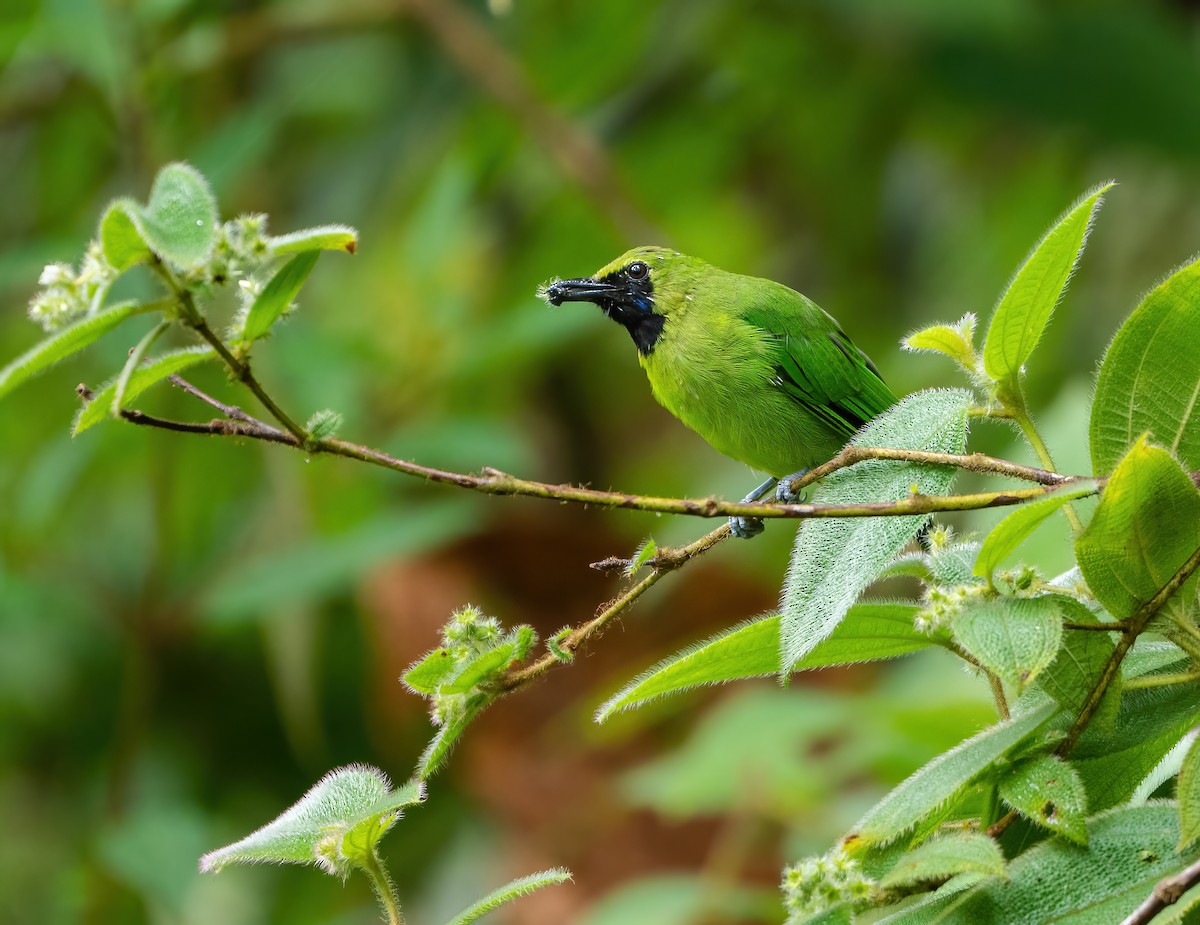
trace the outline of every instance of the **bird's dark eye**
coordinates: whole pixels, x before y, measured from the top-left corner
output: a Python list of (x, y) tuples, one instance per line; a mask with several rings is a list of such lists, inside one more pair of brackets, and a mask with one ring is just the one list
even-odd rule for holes
[(637, 281), (645, 279), (649, 273), (649, 267), (645, 262), (639, 261), (635, 261), (628, 266), (625, 271), (626, 275), (631, 279)]

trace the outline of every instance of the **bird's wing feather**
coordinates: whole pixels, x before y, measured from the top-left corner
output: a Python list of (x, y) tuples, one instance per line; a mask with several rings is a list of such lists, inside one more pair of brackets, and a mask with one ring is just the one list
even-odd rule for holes
[(770, 304), (745, 312), (745, 320), (764, 331), (773, 350), (774, 383), (790, 397), (835, 430), (848, 436), (896, 401), (895, 395), (882, 380), (875, 365), (849, 338), (833, 319), (812, 302), (790, 290), (785, 290), (790, 301), (799, 301), (783, 310), (777, 294)]

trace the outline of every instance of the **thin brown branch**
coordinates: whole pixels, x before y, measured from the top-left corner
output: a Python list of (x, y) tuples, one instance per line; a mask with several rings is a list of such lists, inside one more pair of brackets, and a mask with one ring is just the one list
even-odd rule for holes
[(1164, 878), (1157, 882), (1148, 897), (1126, 918), (1122, 921), (1121, 925), (1146, 925), (1152, 921), (1158, 913), (1177, 902), (1186, 892), (1200, 883), (1200, 861), (1196, 861), (1179, 872)]
[(1066, 757), (1076, 744), (1096, 712), (1109, 686), (1118, 674), (1123, 659), (1139, 635), (1154, 616), (1200, 566), (1200, 548), (1197, 548), (1170, 579), (1126, 621), (1127, 629), (1121, 636), (1067, 735), (1056, 752), (1061, 757)]

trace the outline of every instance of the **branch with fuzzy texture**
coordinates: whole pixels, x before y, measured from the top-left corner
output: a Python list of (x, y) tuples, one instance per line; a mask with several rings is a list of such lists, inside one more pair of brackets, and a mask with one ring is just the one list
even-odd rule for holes
[(1156, 883), (1150, 894), (1127, 918), (1122, 921), (1121, 925), (1147, 925), (1162, 911), (1179, 900), (1187, 891), (1200, 884), (1200, 861), (1197, 861), (1176, 874), (1164, 878)]

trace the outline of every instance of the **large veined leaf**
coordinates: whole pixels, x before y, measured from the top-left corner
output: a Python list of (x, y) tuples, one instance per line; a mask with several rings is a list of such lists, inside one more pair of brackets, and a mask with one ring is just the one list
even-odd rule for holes
[(1111, 614), (1120, 619), (1127, 618), (1159, 591), (1200, 546), (1200, 492), (1168, 452), (1141, 439), (1129, 450), (1112, 474), (1090, 523), (1077, 540), (1076, 548), (1080, 569), (1094, 594)]
[(992, 763), (1039, 730), (1056, 712), (1056, 704), (1042, 703), (1028, 712), (992, 726), (934, 759), (900, 784), (871, 809), (857, 824), (848, 838), (860, 838), (872, 843), (888, 843), (909, 830), (939, 806), (955, 797), (978, 775), (990, 767)]
[(1097, 380), (1090, 421), (1090, 448), (1095, 475), (1110, 473), (1142, 433), (1167, 448), (1191, 470), (1200, 469), (1200, 335), (1200, 259), (1180, 269), (1153, 290), (1123, 324), (1106, 352)]
[[(834, 630), (860, 595), (928, 519), (924, 514), (898, 517), (813, 519), (804, 523), (798, 532), (782, 597), (781, 664), (786, 673)], [(965, 448), (967, 413), (973, 399), (966, 390), (926, 390), (908, 396), (868, 424), (853, 440), (854, 445), (960, 453)], [(822, 503), (900, 500), (913, 489), (928, 495), (946, 494), (955, 474), (954, 468), (871, 460), (829, 475), (815, 491), (812, 501)]]
[(953, 630), (955, 638), (961, 647), (981, 664), (1013, 688), (1021, 689), (1055, 660), (1063, 635), (1061, 611), (1054, 596), (1032, 598), (998, 597), (977, 598), (969, 602), (954, 619)]
[[(688, 690), (699, 686), (779, 673), (779, 615), (771, 615), (742, 624), (666, 658), (636, 678), (601, 706), (596, 713), (596, 721), (603, 722), (616, 713), (642, 705), (659, 697)], [(792, 668), (796, 671), (895, 657), (933, 644), (936, 640), (913, 628), (916, 605), (900, 603), (864, 603), (853, 606), (833, 633)]]
[(1055, 223), (1025, 260), (1006, 290), (992, 316), (983, 350), (984, 368), (989, 377), (997, 383), (1016, 383), (1023, 367), (1039, 341), (1062, 294), (1084, 247), (1093, 219), (1101, 204), (1103, 195), (1113, 184), (1109, 182), (1090, 190)]
[(57, 362), (82, 350), (116, 327), (139, 310), (138, 303), (124, 302), (106, 308), (67, 327), (44, 339), (0, 370), (0, 397)]
[(1008, 865), (1009, 879), (985, 882), (966, 893), (945, 910), (937, 921), (992, 925), (1114, 925), (1131, 912), (1147, 897), (1157, 881), (1187, 866), (1199, 853), (1194, 849), (1181, 855), (1175, 851), (1179, 835), (1178, 809), (1171, 803), (1158, 802), (1136, 807), (1123, 807), (1093, 817), (1088, 823), (1088, 849), (1064, 840), (1049, 840), (1023, 853)]
[(1027, 818), (1080, 844), (1087, 844), (1086, 816), (1087, 812), (1086, 795), (1082, 781), (1073, 767), (1058, 757), (1046, 755), (1020, 762), (1008, 771), (999, 783), (999, 793), (1003, 800)]

